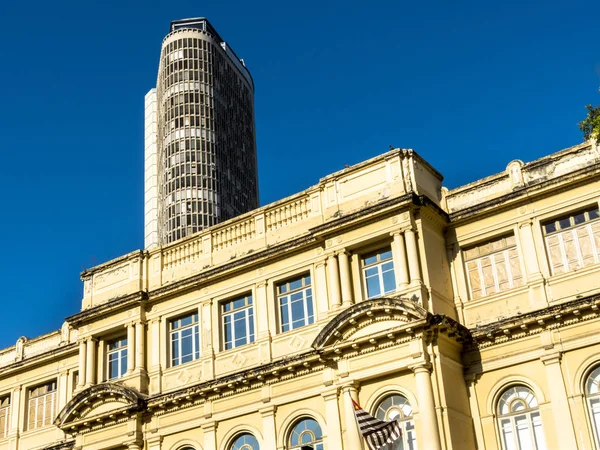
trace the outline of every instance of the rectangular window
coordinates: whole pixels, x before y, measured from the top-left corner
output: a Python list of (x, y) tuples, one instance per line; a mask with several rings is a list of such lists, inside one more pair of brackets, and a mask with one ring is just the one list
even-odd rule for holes
[(56, 380), (52, 381), (29, 390), (28, 411), (28, 431), (52, 424), (55, 418), (56, 410), (56, 392)]
[(171, 355), (171, 365), (175, 366), (189, 362), (199, 358), (200, 356), (198, 313), (194, 313), (170, 321), (169, 325), (170, 329)]
[(309, 274), (298, 277), (277, 285), (277, 299), (280, 311), (281, 331), (284, 332), (314, 323), (314, 310), (312, 296), (311, 278)]
[(395, 291), (395, 279), (393, 262), (391, 249), (388, 247), (366, 255), (362, 257), (362, 268), (367, 297), (367, 299), (375, 298)]
[(495, 239), (464, 250), (465, 263), (467, 272), (471, 298), (477, 299), (517, 287), (523, 284), (520, 260), (517, 249), (515, 235)]
[(571, 271), (600, 262), (599, 254), (600, 246), (600, 215), (598, 207), (595, 206), (586, 210), (546, 222), (543, 227), (548, 255), (553, 275)]
[(107, 343), (107, 357), (108, 379), (114, 379), (122, 377), (127, 372), (127, 357), (128, 353), (127, 340), (125, 337), (120, 339), (114, 340)]
[(224, 343), (224, 349), (227, 350), (253, 342), (255, 338), (254, 328), (253, 300), (251, 294), (246, 296), (221, 303), (221, 309)]
[(8, 395), (0, 397), (0, 438), (4, 438), (8, 435), (8, 431), (10, 418), (10, 397), (11, 396)]

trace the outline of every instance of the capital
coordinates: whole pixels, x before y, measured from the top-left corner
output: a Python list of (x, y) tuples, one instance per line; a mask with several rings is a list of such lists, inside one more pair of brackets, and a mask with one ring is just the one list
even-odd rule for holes
[(417, 364), (408, 366), (409, 369), (413, 371), (414, 374), (421, 373), (426, 373), (430, 374), (432, 369), (432, 365), (430, 363), (422, 362)]

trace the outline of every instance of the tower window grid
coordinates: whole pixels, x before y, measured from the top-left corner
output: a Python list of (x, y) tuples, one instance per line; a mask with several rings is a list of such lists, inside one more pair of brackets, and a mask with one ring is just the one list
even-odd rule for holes
[[(258, 206), (252, 89), (242, 81), (236, 63), (222, 46), (206, 41), (216, 38), (208, 32), (211, 28), (200, 21), (172, 25), (173, 33), (165, 39), (157, 83), (159, 131), (159, 232), (163, 243), (172, 242), (245, 212)], [(196, 37), (186, 37), (192, 32)]]

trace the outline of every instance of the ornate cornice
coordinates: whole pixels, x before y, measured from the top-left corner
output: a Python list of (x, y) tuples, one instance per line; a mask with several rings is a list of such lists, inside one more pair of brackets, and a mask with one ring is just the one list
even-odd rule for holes
[(149, 298), (147, 292), (143, 291), (140, 291), (130, 294), (106, 301), (106, 302), (94, 307), (82, 311), (70, 316), (65, 319), (71, 325), (76, 328), (84, 324), (97, 319), (98, 315), (111, 314), (128, 308), (132, 306), (139, 305), (146, 301)]
[(470, 329), (472, 340), (469, 345), (465, 347), (465, 351), (476, 349), (481, 349), (495, 345), (538, 334), (546, 330), (556, 329), (600, 317), (600, 295), (594, 295), (547, 307), (543, 309), (497, 321), (487, 325), (475, 327)]
[(75, 441), (68, 441), (64, 442), (52, 444), (50, 446), (44, 447), (44, 450), (69, 450), (73, 448), (75, 444)]

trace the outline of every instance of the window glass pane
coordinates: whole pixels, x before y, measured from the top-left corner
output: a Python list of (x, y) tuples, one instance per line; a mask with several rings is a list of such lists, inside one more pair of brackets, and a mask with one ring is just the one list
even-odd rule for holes
[(565, 219), (561, 219), (558, 221), (560, 230), (561, 229), (565, 229), (570, 227), (571, 225), (571, 223), (570, 218), (563, 218)]
[(395, 278), (393, 270), (390, 270), (383, 273), (383, 277), (384, 291), (385, 293), (389, 293), (395, 291)]
[(381, 295), (381, 292), (379, 284), (379, 279), (376, 275), (371, 277), (367, 277), (366, 281), (367, 285), (367, 294), (368, 298), (372, 298)]
[(365, 266), (373, 264), (377, 262), (377, 255), (372, 255), (374, 256), (369, 256), (363, 259), (363, 263)]
[(391, 250), (387, 250), (389, 251), (385, 251), (381, 253), (380, 254), (380, 260), (392, 259), (392, 254)]

